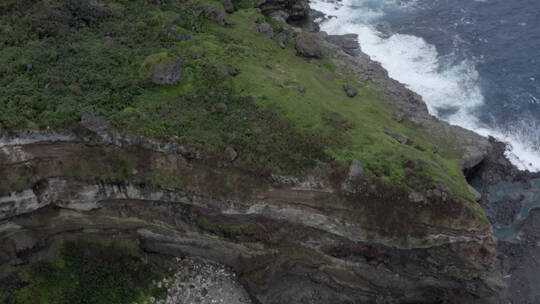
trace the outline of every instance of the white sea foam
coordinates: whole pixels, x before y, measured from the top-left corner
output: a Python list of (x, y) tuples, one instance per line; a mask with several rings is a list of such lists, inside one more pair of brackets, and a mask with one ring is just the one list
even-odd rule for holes
[(475, 110), (485, 102), (478, 84), (478, 75), (473, 62), (467, 60), (446, 66), (442, 63), (444, 58), (440, 57), (435, 47), (419, 37), (400, 34), (384, 35), (376, 30), (374, 24), (384, 16), (384, 10), (380, 7), (395, 5), (394, 9), (401, 9), (406, 2), (401, 1), (375, 0), (366, 1), (352, 0), (330, 3), (319, 0), (311, 1), (311, 6), (315, 9), (337, 18), (332, 18), (321, 25), (322, 30), (332, 34), (357, 33), (362, 51), (367, 54), (374, 60), (380, 62), (388, 72), (389, 76), (403, 83), (409, 88), (422, 96), (427, 105), (430, 112), (449, 122), (475, 131), (484, 136), (490, 135), (509, 144), (511, 148), (507, 152), (508, 157), (519, 169), (533, 171), (540, 171), (540, 150), (534, 148), (540, 141), (537, 124), (531, 123), (517, 122), (513, 125), (504, 129), (491, 127), (481, 123), (475, 116)]

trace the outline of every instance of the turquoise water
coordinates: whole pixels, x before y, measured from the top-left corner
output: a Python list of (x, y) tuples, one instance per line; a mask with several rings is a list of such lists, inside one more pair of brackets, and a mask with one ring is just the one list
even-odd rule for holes
[(496, 190), (491, 192), (489, 198), (489, 202), (495, 202), (501, 200), (504, 196), (509, 195), (518, 191), (525, 196), (523, 206), (520, 213), (515, 221), (509, 226), (499, 227), (501, 226), (494, 226), (493, 230), (496, 237), (503, 240), (510, 241), (515, 240), (516, 234), (516, 230), (521, 222), (527, 218), (531, 210), (536, 208), (540, 208), (540, 178), (535, 180), (531, 181), (532, 186), (529, 190), (522, 189), (519, 185), (513, 184), (502, 184), (494, 186)]

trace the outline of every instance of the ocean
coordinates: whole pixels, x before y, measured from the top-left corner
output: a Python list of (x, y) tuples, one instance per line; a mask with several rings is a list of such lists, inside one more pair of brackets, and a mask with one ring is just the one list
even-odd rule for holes
[(324, 12), (330, 19), (321, 24), (321, 30), (334, 34), (357, 33), (362, 51), (386, 68), (390, 76), (422, 96), (431, 114), (452, 124), (461, 126), (486, 136), (490, 135), (509, 144), (507, 156), (519, 169), (540, 172), (540, 1), (536, 0), (347, 0), (338, 1), (313, 0), (310, 4), (312, 8)]

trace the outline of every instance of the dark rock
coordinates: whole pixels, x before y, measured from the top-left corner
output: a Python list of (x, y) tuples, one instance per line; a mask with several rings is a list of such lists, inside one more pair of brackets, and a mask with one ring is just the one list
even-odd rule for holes
[(273, 69), (272, 65), (268, 64), (266, 64), (266, 67), (271, 70)]
[(288, 21), (305, 19), (308, 14), (309, 10), (309, 5), (307, 0), (298, 0), (294, 1), (286, 0), (261, 0), (259, 1), (255, 1), (254, 6), (259, 9), (261, 13), (267, 15), (271, 15), (277, 12), (281, 12), (282, 16)]
[(226, 148), (224, 152), (225, 156), (225, 157), (228, 161), (232, 162), (236, 159), (238, 155), (237, 151), (233, 148), (229, 146), (229, 147)]
[(356, 96), (358, 94), (358, 90), (350, 84), (346, 83), (343, 87), (347, 95), (347, 96), (352, 98)]
[(33, 70), (33, 66), (30, 62), (28, 65), (27, 63), (27, 71), (32, 71)]
[(358, 56), (360, 53), (360, 46), (358, 42), (358, 34), (346, 34), (344, 35), (328, 35), (325, 39), (329, 42), (340, 47), (344, 52), (352, 56)]
[(229, 74), (234, 77), (240, 74), (240, 70), (238, 68), (234, 68), (229, 70)]
[(257, 27), (257, 31), (262, 34), (270, 38), (274, 37), (274, 32), (272, 28), (267, 22), (261, 24)]
[(296, 42), (295, 47), (298, 54), (304, 57), (309, 58), (321, 58), (323, 54), (323, 49), (320, 38), (315, 35), (311, 33), (301, 32), (296, 38)]
[(109, 128), (109, 124), (108, 123), (103, 116), (95, 116), (91, 114), (87, 113), (84, 113), (81, 118), (81, 123), (84, 127), (93, 132), (99, 134), (103, 134), (107, 132)]
[(324, 16), (324, 13), (311, 9), (309, 9), (306, 15), (302, 18), (289, 18), (288, 20), (289, 24), (302, 29), (303, 31), (316, 33), (320, 31), (320, 27), (318, 22), (324, 20), (320, 18), (321, 14)]
[(300, 94), (301, 93), (305, 93), (306, 92), (306, 88), (303, 84), (299, 89)]
[(231, 0), (221, 0), (222, 3), (225, 10), (225, 12), (229, 13), (233, 13), (234, 11), (234, 6)]
[(279, 44), (280, 48), (285, 49), (286, 47), (284, 43), (283, 42), (279, 42)]
[(407, 136), (402, 134), (396, 133), (387, 128), (385, 128), (384, 132), (388, 135), (393, 138), (401, 144), (408, 144), (410, 140), (409, 139)]

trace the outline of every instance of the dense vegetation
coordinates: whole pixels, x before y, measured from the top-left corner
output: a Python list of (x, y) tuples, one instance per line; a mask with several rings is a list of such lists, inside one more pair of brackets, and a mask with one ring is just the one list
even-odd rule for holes
[[(384, 102), (384, 97), (373, 84), (360, 82), (348, 73), (333, 66), (328, 58), (312, 61), (296, 55), (294, 44), (295, 33), (287, 32), (284, 26), (256, 12), (249, 1), (233, 1), (236, 12), (227, 15), (228, 22), (220, 22), (212, 12), (224, 10), (222, 3), (209, 0), (169, 0), (147, 1), (110, 0), (96, 1), (74, 0), (11, 0), (0, 3), (0, 122), (7, 128), (71, 129), (79, 123), (81, 115), (86, 112), (104, 116), (115, 130), (168, 140), (175, 135), (183, 143), (218, 156), (231, 146), (239, 153), (234, 165), (255, 170), (263, 169), (284, 174), (299, 175), (331, 161), (346, 162), (355, 158), (363, 164), (369, 176), (391, 184), (422, 191), (432, 188), (441, 183), (464, 201), (472, 201), (456, 160), (460, 158), (462, 152), (459, 148), (432, 138), (419, 129), (393, 120), (394, 109)], [(181, 62), (181, 81), (174, 85), (156, 85), (150, 81), (151, 68), (161, 62)], [(285, 48), (280, 47), (280, 43), (257, 32), (256, 26), (268, 21), (277, 35), (286, 35)], [(402, 145), (384, 132), (386, 128), (408, 136), (414, 144)], [(348, 98), (342, 88), (346, 82), (360, 88), (356, 98)]]
[(58, 250), (57, 255), (53, 261), (41, 261), (24, 268), (19, 275), (24, 287), (14, 292), (8, 297), (4, 299), (8, 303), (28, 304), (33, 303), (86, 303), (90, 304), (109, 303), (141, 303), (152, 297), (158, 298), (164, 296), (164, 290), (156, 287), (151, 281), (158, 280), (163, 276), (157, 274), (150, 265), (143, 262), (136, 249), (126, 244), (105, 244), (86, 240), (71, 240), (63, 243)]

